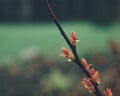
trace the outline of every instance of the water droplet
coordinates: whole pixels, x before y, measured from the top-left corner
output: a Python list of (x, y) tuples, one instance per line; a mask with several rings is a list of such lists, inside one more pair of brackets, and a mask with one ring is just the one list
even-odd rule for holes
[(99, 80), (98, 78), (97, 84), (100, 84), (101, 82), (100, 78)]
[(76, 38), (76, 42), (79, 42), (81, 40), (77, 39)]
[(67, 59), (67, 61), (71, 62), (72, 60), (71, 59)]
[(88, 92), (93, 93), (93, 91), (90, 91)]

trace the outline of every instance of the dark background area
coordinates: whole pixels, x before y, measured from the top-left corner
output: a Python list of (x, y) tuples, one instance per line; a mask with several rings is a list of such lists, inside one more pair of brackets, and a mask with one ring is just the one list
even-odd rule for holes
[[(120, 0), (49, 0), (56, 14), (60, 20), (82, 20), (91, 21), (96, 23), (100, 23), (104, 24), (109, 23), (115, 21), (119, 21), (120, 19)], [(4, 21), (8, 22), (10, 21), (14, 22), (19, 21), (31, 21), (33, 22), (46, 21), (50, 19), (47, 12), (45, 11), (47, 10), (43, 1), (44, 0), (0, 0), (0, 21), (4, 22)]]

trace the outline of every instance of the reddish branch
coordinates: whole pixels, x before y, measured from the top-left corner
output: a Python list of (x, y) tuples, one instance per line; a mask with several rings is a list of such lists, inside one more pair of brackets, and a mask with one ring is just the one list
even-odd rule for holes
[[(80, 60), (80, 59), (76, 50), (76, 46), (73, 45), (70, 41), (62, 27), (59, 22), (52, 9), (50, 4), (49, 4), (48, 0), (44, 0), (45, 3), (49, 12), (49, 13), (53, 20), (59, 30), (61, 34), (64, 38), (68, 44), (72, 51), (75, 58), (73, 61), (74, 61), (74, 63), (78, 65), (86, 76), (89, 78), (92, 78), (89, 72), (87, 72), (89, 71), (85, 69), (87, 68), (85, 68)], [(92, 83), (95, 90), (93, 93), (97, 96), (102, 96), (102, 95), (98, 87), (98, 86), (97, 82), (93, 82), (91, 79), (91, 83)]]

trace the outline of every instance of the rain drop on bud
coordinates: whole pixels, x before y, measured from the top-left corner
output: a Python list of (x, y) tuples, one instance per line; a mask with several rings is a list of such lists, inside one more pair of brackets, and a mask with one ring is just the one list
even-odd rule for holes
[(81, 40), (77, 39), (76, 38), (76, 42), (79, 42)]
[(67, 61), (71, 62), (72, 60), (71, 59), (67, 59)]
[(100, 84), (101, 82), (100, 78), (99, 80), (98, 78), (97, 84)]

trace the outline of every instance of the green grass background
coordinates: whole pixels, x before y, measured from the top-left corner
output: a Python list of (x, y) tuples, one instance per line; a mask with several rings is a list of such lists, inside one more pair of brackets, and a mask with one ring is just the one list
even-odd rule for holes
[[(8, 55), (12, 55), (16, 56), (19, 55), (22, 50), (29, 48), (34, 46), (41, 50), (40, 51), (40, 52), (47, 55), (48, 56), (53, 56), (51, 57), (59, 56), (59, 55), (61, 52), (61, 47), (66, 46), (64, 47), (68, 47), (66, 43), (60, 34), (59, 31), (53, 22), (43, 22), (41, 23), (28, 24), (24, 23), (19, 24), (17, 23), (5, 23), (0, 24), (0, 57), (3, 57)], [(114, 24), (107, 26), (98, 26), (94, 24), (90, 23), (80, 22), (61, 22), (62, 25), (64, 29), (68, 36), (70, 36), (70, 34), (72, 31), (76, 31), (77, 35), (77, 36), (80, 40), (77, 47), (80, 54), (83, 55), (88, 52), (102, 51), (106, 51), (107, 50), (107, 46), (106, 45), (108, 41), (110, 38), (114, 39), (119, 42), (120, 42), (120, 24)]]

